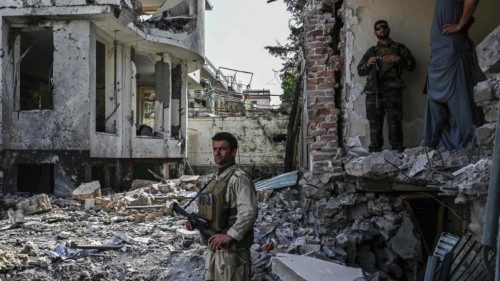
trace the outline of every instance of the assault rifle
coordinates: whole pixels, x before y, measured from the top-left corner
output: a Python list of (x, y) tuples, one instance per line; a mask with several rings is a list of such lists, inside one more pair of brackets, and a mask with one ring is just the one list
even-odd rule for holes
[[(209, 238), (218, 233), (212, 229), (209, 225), (209, 221), (201, 217), (195, 213), (189, 213), (176, 202), (172, 203), (172, 210), (176, 213), (187, 218), (200, 233), (204, 240), (208, 241)], [(244, 258), (237, 252), (229, 249), (226, 246), (225, 248), (228, 252), (235, 255), (242, 263), (246, 265), (249, 262)]]
[(209, 221), (201, 217), (195, 213), (189, 213), (176, 202), (175, 201), (172, 205), (172, 210), (176, 213), (187, 218), (200, 233), (205, 240), (207, 240), (212, 236), (216, 234), (217, 234), (209, 225)]

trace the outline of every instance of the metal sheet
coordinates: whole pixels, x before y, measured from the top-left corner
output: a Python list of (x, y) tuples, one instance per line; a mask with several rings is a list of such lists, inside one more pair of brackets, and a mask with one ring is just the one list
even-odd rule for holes
[(298, 183), (300, 171), (294, 171), (288, 173), (282, 174), (272, 178), (260, 181), (256, 183), (255, 184), (256, 191), (260, 191), (271, 190), (289, 187), (296, 186)]

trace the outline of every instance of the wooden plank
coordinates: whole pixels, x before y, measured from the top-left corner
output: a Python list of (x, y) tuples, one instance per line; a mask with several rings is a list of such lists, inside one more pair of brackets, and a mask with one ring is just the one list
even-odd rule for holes
[(357, 177), (356, 180), (357, 184), (356, 189), (360, 191), (373, 192), (440, 192), (440, 186), (430, 185), (426, 185), (410, 184), (392, 181), (388, 179), (381, 179), (366, 177)]
[(466, 250), (468, 241), (473, 238), (469, 235), (467, 234), (462, 238), (457, 246), (454, 251), (454, 259), (451, 268), (449, 276), (453, 276), (455, 273), (460, 267), (461, 263), (463, 263), (464, 259), (466, 255), (466, 251), (464, 250), (465, 248)]

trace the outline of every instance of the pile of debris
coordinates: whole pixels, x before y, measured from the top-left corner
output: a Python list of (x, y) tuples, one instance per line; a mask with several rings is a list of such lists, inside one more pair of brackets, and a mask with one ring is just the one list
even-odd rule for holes
[(194, 183), (198, 177), (185, 177), (177, 180), (151, 183), (124, 193), (104, 195), (97, 181), (83, 184), (73, 192), (73, 199), (61, 199), (42, 194), (29, 197), (22, 194), (0, 196), (0, 205), (3, 209), (0, 224), (0, 280), (15, 278), (30, 280), (115, 279), (154, 280), (202, 280), (204, 269), (203, 253), (204, 248), (195, 237), (199, 234), (184, 230), (184, 219), (170, 216), (169, 205), (174, 200), (183, 200), (193, 195)]
[[(0, 222), (0, 259), (1, 263), (0, 278), (55, 279), (98, 278), (111, 279), (115, 278), (169, 280), (202, 280), (204, 264), (203, 255), (204, 248), (199, 232), (184, 230), (184, 218), (172, 215), (168, 207), (174, 201), (182, 202), (193, 197), (201, 182), (197, 176), (162, 182), (135, 181), (130, 191), (104, 195), (97, 181), (83, 184), (73, 191), (73, 199), (55, 198), (42, 194), (27, 198), (14, 195), (3, 196), (0, 200), (4, 206), (9, 206)], [(369, 193), (357, 193), (353, 184), (337, 182), (331, 185), (330, 191), (334, 190), (337, 194), (334, 198), (330, 192), (313, 186), (314, 180), (308, 179), (301, 183), (302, 189), (295, 187), (259, 191), (259, 215), (255, 227), (255, 239), (251, 249), (253, 264), (254, 280), (279, 280), (272, 272), (272, 258), (280, 254), (298, 254), (344, 265), (361, 267), (372, 280), (396, 280), (416, 268), (416, 264), (420, 259), (420, 243), (414, 231), (403, 201), (399, 198)], [(188, 211), (196, 211), (194, 203)], [(288, 178), (283, 178), (279, 183), (286, 183)]]
[(319, 179), (308, 174), (300, 183), (301, 189), (294, 187), (284, 189), (284, 186), (294, 182), (293, 174), (277, 176), (272, 183), (267, 181), (256, 184), (259, 191), (259, 214), (255, 228), (255, 239), (251, 249), (253, 260), (255, 280), (271, 280), (275, 277), (272, 271), (272, 258), (284, 254), (292, 254), (306, 256), (347, 266), (361, 267), (369, 280), (401, 280), (404, 274), (413, 274), (418, 268), (418, 264), (422, 259), (419, 239), (411, 221), (404, 200), (395, 196), (388, 196), (372, 193), (358, 193), (353, 183), (330, 182), (329, 188), (325, 189), (312, 185)]
[(491, 157), (485, 155), (478, 149), (465, 149), (452, 152), (439, 149), (430, 151), (423, 147), (417, 148), (407, 149), (402, 153), (386, 150), (366, 156), (348, 159), (346, 160), (345, 169), (347, 175), (355, 177), (368, 177), (384, 179), (391, 181), (410, 184), (418, 186), (434, 186), (439, 188), (447, 194), (459, 194), (463, 193), (471, 195), (485, 194), (487, 187), (491, 162)]

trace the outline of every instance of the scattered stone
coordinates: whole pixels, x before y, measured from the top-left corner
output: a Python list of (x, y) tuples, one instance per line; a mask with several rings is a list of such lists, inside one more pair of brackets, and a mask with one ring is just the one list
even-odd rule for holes
[(363, 159), (363, 174), (369, 174), (370, 172), (379, 173), (385, 174), (389, 172), (396, 171), (401, 164), (401, 160), (392, 152), (388, 150), (385, 150), (380, 153), (371, 154)]
[(18, 254), (12, 252), (0, 249), (0, 272), (4, 271), (5, 270), (11, 270), (24, 268), (27, 265), (28, 261), (28, 255)]
[(58, 238), (63, 239), (68, 239), (71, 235), (71, 233), (64, 231), (60, 232), (57, 236)]
[(94, 182), (84, 183), (82, 184), (72, 192), (72, 197), (84, 203), (86, 199), (94, 199), (101, 196), (101, 189), (99, 181), (92, 181)]
[(45, 194), (39, 194), (24, 200), (18, 203), (17, 208), (20, 210), (22, 210), (24, 215), (30, 215), (34, 214), (51, 210), (52, 208), (49, 197)]
[(96, 200), (94, 199), (85, 199), (84, 206), (85, 210), (88, 210), (95, 207), (95, 204)]
[(433, 157), (436, 151), (434, 150), (431, 151), (425, 154), (425, 151), (419, 156), (416, 162), (412, 167), (410, 171), (408, 172), (408, 176), (412, 177), (414, 176), (425, 169), (429, 161), (428, 159), (433, 159)]
[(178, 233), (183, 236), (183, 237), (192, 239), (195, 238), (200, 237), (200, 233), (197, 231), (196, 230), (192, 231), (187, 230), (183, 228), (179, 228), (175, 231)]

